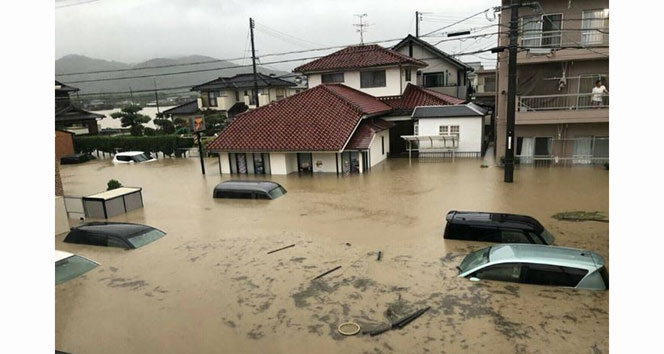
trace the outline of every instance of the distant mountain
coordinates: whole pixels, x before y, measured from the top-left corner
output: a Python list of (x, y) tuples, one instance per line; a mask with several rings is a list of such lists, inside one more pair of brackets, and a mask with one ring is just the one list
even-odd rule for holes
[[(251, 63), (235, 63), (206, 56), (196, 55), (173, 58), (157, 58), (134, 64), (92, 58), (80, 55), (67, 55), (55, 61), (55, 67), (56, 79), (71, 86), (77, 87), (81, 89), (80, 93), (116, 92), (146, 90), (155, 88), (152, 75), (183, 72), (189, 72), (179, 74), (159, 76), (155, 76), (158, 88), (185, 87), (190, 87), (199, 84), (221, 77), (227, 77), (242, 73), (252, 72), (251, 66), (238, 68), (233, 66)], [(96, 71), (115, 70), (119, 69), (137, 69), (128, 71), (105, 73), (59, 76), (58, 74)], [(258, 71), (267, 74), (273, 73), (277, 75), (289, 74), (287, 72), (277, 71), (258, 66)], [(138, 76), (144, 77), (119, 80), (76, 82), (81, 81)], [(216, 61), (212, 63), (185, 65), (153, 69), (149, 67), (207, 62)], [(169, 93), (187, 91), (189, 88), (184, 88), (180, 90), (165, 91)], [(217, 69), (197, 72), (190, 72), (205, 69)], [(227, 69), (218, 68), (234, 67)]]

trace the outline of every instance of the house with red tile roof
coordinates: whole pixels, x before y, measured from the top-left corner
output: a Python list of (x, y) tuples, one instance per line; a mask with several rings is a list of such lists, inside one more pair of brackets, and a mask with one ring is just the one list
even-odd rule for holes
[(419, 69), (426, 67), (426, 63), (395, 51), (376, 45), (360, 45), (348, 47), (298, 67), (292, 71), (307, 75), (309, 88), (324, 83), (340, 83), (374, 96), (380, 96), (401, 95), (409, 83), (415, 83), (415, 72)]
[(220, 153), (222, 173), (241, 174), (278, 174), (324, 172), (343, 174), (348, 173), (362, 173), (384, 160), (389, 152), (389, 129), (392, 124), (378, 118), (393, 111), (390, 106), (370, 95), (340, 84), (323, 84), (265, 106), (237, 115), (231, 124), (206, 146), (206, 150)]

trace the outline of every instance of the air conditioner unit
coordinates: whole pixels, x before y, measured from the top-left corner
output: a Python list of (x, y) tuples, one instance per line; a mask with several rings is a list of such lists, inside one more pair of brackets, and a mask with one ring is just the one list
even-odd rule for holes
[(530, 55), (548, 55), (552, 54), (552, 49), (550, 48), (530, 48), (529, 47), (528, 52)]

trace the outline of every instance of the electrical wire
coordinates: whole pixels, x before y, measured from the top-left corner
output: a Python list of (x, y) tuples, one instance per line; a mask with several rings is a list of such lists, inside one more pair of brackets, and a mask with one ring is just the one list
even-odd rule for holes
[(457, 24), (461, 23), (470, 19), (486, 12), (493, 8), (488, 8), (484, 10), (464, 18), (449, 25), (448, 25), (427, 33), (423, 35), (426, 36), (439, 31), (453, 26)]

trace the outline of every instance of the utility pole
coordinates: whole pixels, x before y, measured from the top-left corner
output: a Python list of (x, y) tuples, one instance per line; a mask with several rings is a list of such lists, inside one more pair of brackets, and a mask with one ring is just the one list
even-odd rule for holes
[(366, 30), (365, 28), (369, 26), (369, 24), (363, 23), (363, 18), (368, 16), (367, 13), (363, 13), (365, 14), (357, 14), (353, 15), (359, 17), (359, 24), (354, 24), (352, 25), (359, 28), (355, 31), (360, 33), (361, 40), (360, 43), (362, 45), (364, 44), (363, 37), (363, 33), (367, 31)]
[(416, 11), (416, 17), (415, 21), (416, 25), (416, 38), (419, 38), (419, 29), (420, 15), (419, 11)]
[(250, 18), (250, 29), (251, 43), (252, 57), (252, 61), (254, 81), (254, 85), (253, 94), (255, 98), (256, 105), (257, 109), (260, 106), (258, 94), (258, 82), (256, 66), (256, 61), (254, 41), (254, 22), (252, 18)]
[(504, 182), (509, 183), (513, 183), (514, 163), (514, 148), (516, 140), (515, 133), (515, 115), (517, 74), (516, 70), (517, 56), (518, 26), (518, 15), (519, 7), (522, 6), (521, 1), (517, 3), (515, 0), (511, 0), (510, 5), (509, 42), (508, 51), (509, 49), (508, 66), (508, 82), (506, 124), (506, 145), (504, 167)]
[(156, 78), (153, 77), (155, 92), (156, 105), (157, 109), (157, 113), (160, 113), (159, 104), (158, 90), (157, 89)]

